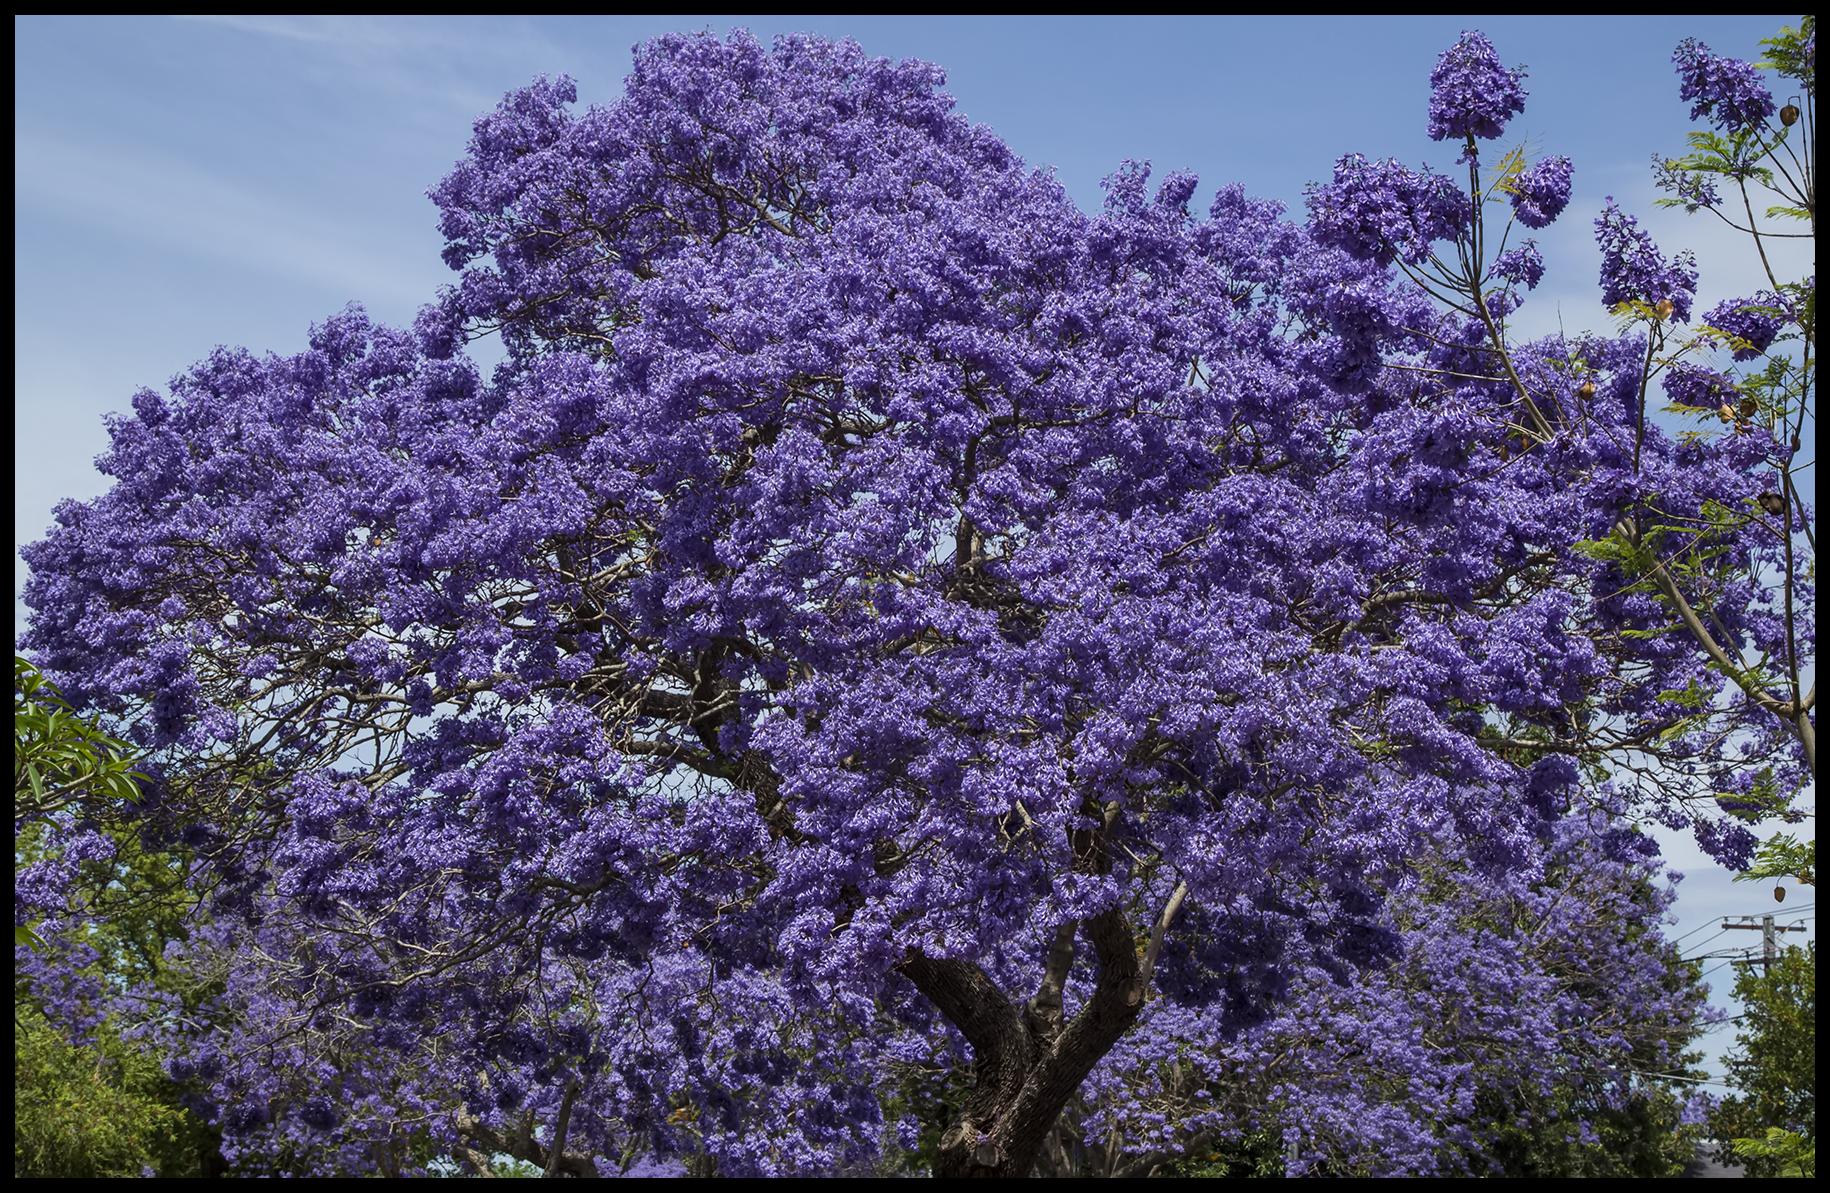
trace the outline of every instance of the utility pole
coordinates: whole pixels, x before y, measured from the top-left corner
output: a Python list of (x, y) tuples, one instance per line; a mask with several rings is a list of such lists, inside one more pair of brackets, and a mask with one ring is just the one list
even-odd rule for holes
[[(1785, 932), (1802, 932), (1806, 930), (1804, 924), (1778, 925), (1773, 914), (1764, 914), (1757, 924), (1753, 916), (1743, 916), (1740, 923), (1731, 923), (1725, 916), (1723, 924), (1725, 930), (1758, 930), (1762, 932), (1763, 956), (1757, 963), (1761, 965), (1763, 974), (1770, 972), (1770, 966), (1778, 958), (1778, 934)], [(1756, 963), (1749, 959), (1748, 964)]]

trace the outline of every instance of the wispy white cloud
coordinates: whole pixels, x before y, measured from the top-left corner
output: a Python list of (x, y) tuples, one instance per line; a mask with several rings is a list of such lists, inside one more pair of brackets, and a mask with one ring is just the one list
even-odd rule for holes
[(288, 197), (265, 192), (191, 164), (147, 154), (69, 140), (28, 130), (19, 132), (15, 144), (16, 203), (64, 219), (73, 218), (132, 241), (155, 242), (167, 248), (329, 290), (341, 300), (361, 297), (412, 308), (431, 298), (435, 280), (445, 280), (434, 259), (436, 245), (389, 246)]
[(376, 18), (344, 15), (313, 16), (207, 14), (174, 16), (175, 20), (215, 25), (242, 32), (291, 40), (332, 44), (359, 44), (370, 39), (369, 34), (379, 28)]
[(498, 58), (553, 53), (556, 44), (524, 20), (502, 17), (401, 17), (354, 15), (293, 16), (285, 15), (204, 15), (174, 17), (175, 20), (212, 25), (248, 34), (323, 45), (347, 51), (384, 51), (417, 52), (432, 48)]
[(477, 80), (494, 79), (506, 88), (553, 69), (568, 58), (564, 49), (525, 20), (509, 17), (435, 17), (236, 15), (181, 16), (174, 19), (284, 43), (316, 55), (335, 68), (342, 83), (419, 95), (473, 114), (493, 106), (501, 94)]

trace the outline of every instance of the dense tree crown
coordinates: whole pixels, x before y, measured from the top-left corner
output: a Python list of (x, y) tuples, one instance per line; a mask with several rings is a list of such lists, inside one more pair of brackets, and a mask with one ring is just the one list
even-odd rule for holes
[[(1774, 362), (1719, 434), (1674, 434), (1646, 416), (1649, 379), (1712, 413), (1727, 378), (1684, 336), (1697, 276), (1612, 206), (1599, 223), (1603, 300), (1627, 321), (1621, 334), (1514, 343), (1505, 325), (1544, 270), (1530, 239), (1568, 203), (1573, 164), (1489, 150), (1527, 94), (1484, 37), (1466, 34), (1433, 71), (1428, 132), (1462, 151), (1450, 175), (1350, 155), (1313, 192), (1306, 224), (1232, 186), (1196, 208), (1197, 179), (1123, 164), (1094, 215), (955, 109), (934, 66), (870, 58), (850, 42), (670, 35), (640, 47), (620, 101), (576, 112), (569, 80), (540, 80), (477, 121), (468, 154), (433, 192), (456, 281), (404, 331), (345, 310), (289, 358), (220, 350), (113, 423), (106, 496), (62, 506), (50, 537), (29, 548), (30, 650), (67, 693), (142, 750), (150, 778), (134, 808), (149, 846), (189, 857), (197, 912), (166, 956), (199, 982), (128, 997), (243, 1166), (395, 1173), (510, 1153), (554, 1171), (834, 1172), (913, 1150), (945, 1174), (1160, 1166), (1202, 1138), (1272, 1131), (1306, 1165), (1386, 1172), (1484, 1166), (1480, 1105), (1555, 1101), (1582, 1125), (1675, 1060), (1697, 999), (1656, 934), (1669, 892), (1631, 812), (1685, 825), (1731, 866), (1752, 856), (1747, 813), (1782, 811), (1814, 766), (1809, 512), (1788, 481), (1805, 386), (1783, 345), (1813, 335), (1809, 288), (1783, 284), (1707, 317), (1730, 349)], [(1684, 49), (1685, 96), (1740, 131), (1775, 111)], [(74, 979), (54, 948), (27, 961), (71, 1006), (123, 996)], [(19, 915), (65, 923), (68, 893), (40, 873)], [(493, 332), (508, 358), (486, 379), (462, 344)]]

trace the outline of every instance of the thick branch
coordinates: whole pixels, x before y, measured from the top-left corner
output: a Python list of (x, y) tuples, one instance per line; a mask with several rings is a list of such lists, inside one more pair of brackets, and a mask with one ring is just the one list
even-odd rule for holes
[(1188, 893), (1186, 882), (1179, 882), (1173, 891), (1153, 930), (1146, 949), (1140, 975), (1140, 985), (1146, 988), (1152, 976), (1166, 933), (1176, 918)]

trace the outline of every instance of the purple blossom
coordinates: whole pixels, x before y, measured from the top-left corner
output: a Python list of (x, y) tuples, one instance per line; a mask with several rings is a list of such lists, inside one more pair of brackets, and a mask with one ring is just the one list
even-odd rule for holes
[(1732, 378), (1713, 370), (1687, 362), (1680, 362), (1671, 366), (1662, 379), (1664, 388), (1673, 402), (1680, 405), (1713, 411), (1725, 404), (1735, 406), (1740, 401), (1740, 394)]
[(1522, 86), (1524, 68), (1504, 68), (1492, 43), (1479, 31), (1464, 31), (1458, 41), (1440, 55), (1430, 75), (1431, 91), (1428, 132), (1431, 139), (1498, 138), (1510, 118), (1523, 110), (1526, 93)]
[(1611, 309), (1623, 303), (1636, 301), (1655, 306), (1662, 302), (1670, 302), (1674, 321), (1688, 322), (1697, 283), (1697, 272), (1693, 255), (1686, 249), (1667, 262), (1649, 235), (1641, 229), (1633, 217), (1622, 212), (1610, 195), (1603, 213), (1595, 222), (1596, 241), (1602, 256), (1600, 276), (1602, 304)]
[(1356, 153), (1342, 157), (1335, 165), (1332, 183), (1312, 185), (1308, 191), (1311, 230), (1320, 243), (1340, 248), (1356, 260), (1369, 260), (1384, 266), (1397, 259), (1413, 265), (1428, 258), (1433, 242), (1455, 237), (1468, 222), (1468, 198), (1450, 179), (1427, 170), (1413, 171), (1394, 159), (1371, 161)]
[(1526, 240), (1519, 245), (1502, 253), (1495, 259), (1492, 270), (1495, 275), (1512, 283), (1522, 285), (1527, 289), (1534, 289), (1543, 277), (1545, 267), (1542, 257), (1534, 241)]
[(1569, 157), (1558, 155), (1543, 158), (1521, 173), (1513, 182), (1511, 200), (1517, 219), (1527, 227), (1541, 229), (1553, 222), (1565, 207), (1570, 197), (1572, 178), (1572, 164)]
[(1700, 849), (1727, 869), (1743, 871), (1751, 867), (1760, 839), (1744, 825), (1725, 820), (1699, 820), (1694, 827), (1694, 837)]
[(1692, 102), (1690, 115), (1693, 120), (1706, 118), (1722, 132), (1734, 132), (1760, 124), (1775, 113), (1775, 103), (1757, 68), (1751, 63), (1714, 54), (1706, 45), (1689, 37), (1678, 45), (1672, 56), (1681, 81), (1680, 99)]
[(1753, 360), (1765, 353), (1787, 321), (1785, 310), (1778, 295), (1770, 291), (1762, 291), (1749, 298), (1730, 299), (1716, 305), (1704, 316), (1704, 322), (1709, 326), (1728, 333), (1747, 344), (1733, 348), (1733, 358), (1738, 361)]

